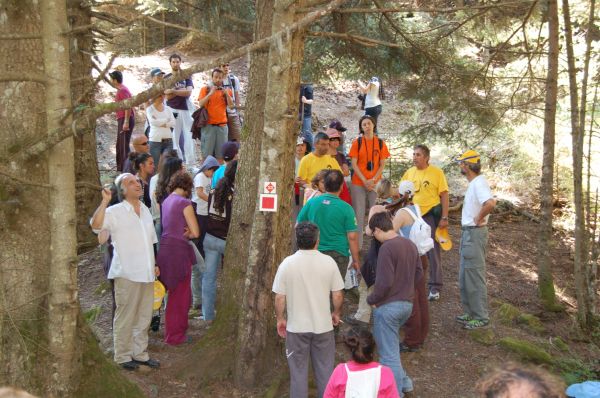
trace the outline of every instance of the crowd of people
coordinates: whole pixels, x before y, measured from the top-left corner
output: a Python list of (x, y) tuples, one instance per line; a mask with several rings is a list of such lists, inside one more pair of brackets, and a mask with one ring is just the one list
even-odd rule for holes
[[(301, 127), (295, 149), (294, 220), (294, 253), (280, 264), (273, 283), (278, 334), (285, 338), (287, 359), (290, 370), (290, 397), (308, 397), (308, 362), (312, 363), (319, 396), (397, 397), (414, 389), (412, 381), (401, 365), (401, 352), (422, 350), (429, 332), (429, 302), (440, 300), (443, 284), (441, 250), (450, 244), (448, 234), (449, 188), (443, 171), (430, 163), (430, 149), (423, 144), (413, 147), (413, 165), (397, 183), (384, 178), (384, 166), (391, 155), (386, 141), (378, 136), (378, 118), (382, 111), (383, 92), (380, 79), (374, 77), (366, 84), (359, 83), (365, 114), (358, 120), (357, 135), (344, 151), (346, 127), (336, 118), (322, 131), (313, 134), (311, 114), (314, 98), (311, 84), (301, 86), (299, 117)], [(107, 242), (106, 271), (114, 286), (114, 360), (125, 369), (134, 370), (141, 366), (160, 367), (159, 362), (148, 355), (148, 331), (152, 317), (153, 285), (157, 277), (167, 290), (164, 343), (174, 346), (188, 342), (188, 316), (191, 308), (208, 324), (216, 318), (217, 278), (226, 246), (235, 192), (235, 181), (240, 145), (240, 82), (226, 64), (212, 70), (209, 83), (200, 89), (196, 105), (207, 110), (206, 123), (200, 132), (201, 162), (199, 169), (191, 129), (194, 104), (190, 99), (194, 86), (190, 79), (182, 80), (145, 104), (146, 120), (145, 134), (133, 135), (135, 109), (117, 112), (117, 169), (120, 173), (113, 186), (104, 188), (101, 203), (90, 222), (101, 243)], [(471, 149), (454, 160), (469, 182), (462, 211), (459, 282), (464, 313), (455, 318), (467, 329), (483, 328), (489, 324), (485, 271), (488, 217), (496, 203), (481, 170), (481, 156)], [(344, 322), (353, 327), (343, 339), (352, 352), (352, 361), (335, 368), (335, 327)], [(119, 70), (110, 73), (120, 101), (131, 96)], [(358, 310), (352, 314), (344, 310), (344, 291), (358, 290)], [(150, 80), (155, 84), (168, 75), (157, 67), (150, 71)], [(181, 57), (175, 53), (169, 59), (173, 74), (181, 69)], [(375, 346), (381, 362), (374, 362)], [(400, 341), (400, 328), (405, 328), (404, 339)], [(363, 235), (372, 236), (368, 245)]]

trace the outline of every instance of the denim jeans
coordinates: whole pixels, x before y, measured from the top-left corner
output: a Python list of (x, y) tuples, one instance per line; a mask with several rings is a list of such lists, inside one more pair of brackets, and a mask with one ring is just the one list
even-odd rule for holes
[(394, 301), (382, 305), (373, 309), (373, 318), (374, 320), (373, 333), (377, 346), (380, 358), (380, 363), (392, 369), (397, 386), (399, 395), (402, 397), (402, 391), (408, 392), (413, 390), (412, 382), (402, 367), (399, 348), (399, 328), (406, 322), (410, 316), (412, 311), (413, 302), (399, 301)]
[(158, 142), (149, 141), (149, 147), (150, 153), (154, 160), (154, 164), (158, 167), (160, 156), (165, 150), (173, 150), (173, 143), (172, 139), (166, 139)]
[(205, 263), (206, 268), (202, 275), (202, 306), (204, 318), (206, 320), (214, 320), (215, 316), (215, 308), (217, 284), (217, 276), (219, 264), (221, 263), (221, 257), (224, 253), (225, 249), (226, 241), (207, 233), (204, 239)]
[(193, 248), (195, 254), (196, 260), (195, 264), (192, 265), (191, 288), (193, 300), (193, 307), (195, 308), (201, 305), (202, 300), (201, 277), (202, 273), (205, 269), (205, 263), (203, 258), (199, 251), (194, 243), (190, 239), (189, 243)]
[(303, 117), (302, 122), (302, 137), (304, 138), (310, 143), (311, 149), (314, 149), (313, 141), (312, 126), (312, 118), (313, 117), (309, 116), (307, 117)]

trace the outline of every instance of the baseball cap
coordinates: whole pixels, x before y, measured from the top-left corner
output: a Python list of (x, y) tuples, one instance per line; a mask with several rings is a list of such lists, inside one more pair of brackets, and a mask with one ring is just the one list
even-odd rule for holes
[(441, 248), (446, 251), (450, 250), (452, 247), (452, 242), (447, 228), (443, 228), (437, 227), (436, 230), (435, 237), (436, 241), (440, 244)]
[(158, 75), (165, 75), (165, 71), (164, 73), (160, 68), (152, 68), (150, 71), (150, 76), (153, 77), (154, 77)]
[(341, 138), (341, 134), (339, 130), (329, 127), (325, 132), (330, 139), (335, 138)]
[(470, 163), (475, 164), (480, 162), (480, 154), (477, 152), (473, 150), (468, 150), (465, 152), (460, 156), (453, 161), (458, 162), (466, 162)]
[(220, 166), (216, 158), (210, 155), (204, 159), (204, 160), (199, 170), (199, 172), (201, 172), (205, 170)]
[(408, 180), (403, 180), (405, 181), (401, 181), (399, 187), (398, 186), (398, 191), (401, 196), (403, 196), (408, 193), (409, 197), (413, 196), (415, 192), (415, 188), (413, 182)]
[(330, 122), (329, 127), (330, 128), (331, 128), (341, 132), (344, 132), (348, 129), (346, 128), (345, 128), (339, 120), (335, 119), (334, 119)]
[(578, 398), (600, 398), (600, 382), (596, 381), (586, 381), (584, 382), (570, 385), (566, 390), (567, 397)]
[(123, 78), (122, 72), (118, 70), (115, 70), (111, 72), (110, 71), (109, 76), (112, 78), (118, 80), (122, 80)]
[(222, 149), (223, 160), (229, 161), (233, 159), (237, 154), (239, 150), (239, 144), (234, 141), (230, 141), (223, 144)]

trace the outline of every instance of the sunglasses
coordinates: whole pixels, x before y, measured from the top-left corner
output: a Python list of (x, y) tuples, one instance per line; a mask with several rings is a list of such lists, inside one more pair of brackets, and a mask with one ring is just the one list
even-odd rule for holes
[(133, 144), (136, 145), (147, 146), (148, 144), (147, 140), (146, 142), (141, 143), (137, 144)]

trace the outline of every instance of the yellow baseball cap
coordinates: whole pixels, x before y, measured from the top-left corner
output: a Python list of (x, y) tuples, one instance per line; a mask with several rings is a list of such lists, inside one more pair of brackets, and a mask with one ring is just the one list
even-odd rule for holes
[(155, 280), (153, 288), (154, 288), (153, 310), (157, 311), (161, 307), (164, 296), (165, 296), (166, 290), (164, 286), (159, 280)]
[(468, 150), (465, 152), (459, 157), (455, 159), (455, 162), (466, 162), (475, 164), (480, 162), (480, 154), (477, 152), (473, 150)]
[(452, 247), (452, 242), (447, 228), (442, 228), (438, 227), (436, 230), (435, 237), (438, 242), (443, 250), (447, 251), (451, 249)]

